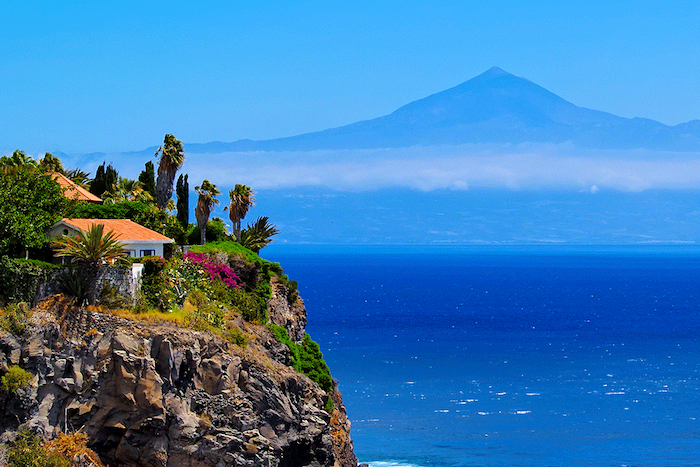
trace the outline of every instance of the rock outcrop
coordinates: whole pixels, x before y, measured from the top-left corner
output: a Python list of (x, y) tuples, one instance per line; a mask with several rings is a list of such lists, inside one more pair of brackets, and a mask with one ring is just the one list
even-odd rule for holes
[[(249, 345), (240, 347), (210, 333), (184, 329), (168, 323), (148, 323), (69, 306), (59, 296), (52, 296), (33, 315), (30, 329), (21, 339), (0, 329), (0, 371), (6, 371), (9, 365), (17, 364), (34, 375), (31, 383), (13, 394), (2, 393), (2, 431), (13, 431), (23, 423), (51, 439), (61, 432), (81, 430), (89, 436), (89, 445), (111, 467), (126, 466), (319, 466), (353, 467), (357, 465), (349, 435), (349, 423), (339, 391), (328, 395), (315, 383), (289, 366), (289, 351), (265, 327), (242, 322), (237, 323), (248, 337)], [(303, 304), (295, 302), (290, 305), (283, 290), (273, 287), (272, 320), (286, 327), (291, 336), (303, 335), (305, 323)], [(329, 415), (324, 409), (328, 397), (333, 397), (335, 408)]]

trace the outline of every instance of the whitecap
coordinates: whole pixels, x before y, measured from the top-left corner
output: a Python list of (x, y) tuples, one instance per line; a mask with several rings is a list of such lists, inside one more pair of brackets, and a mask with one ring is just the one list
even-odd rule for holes
[(374, 461), (365, 463), (371, 467), (421, 467), (416, 464), (407, 463), (398, 461)]

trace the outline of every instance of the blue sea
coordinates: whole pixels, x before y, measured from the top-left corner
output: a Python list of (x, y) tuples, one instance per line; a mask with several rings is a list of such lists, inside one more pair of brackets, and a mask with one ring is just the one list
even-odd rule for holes
[(593, 247), (323, 247), (276, 245), (262, 256), (281, 263), (292, 280), (297, 280), (308, 311), (308, 332), (319, 344), (343, 394), (351, 424), (357, 459), (374, 467), (417, 466), (700, 466), (700, 248), (672, 247), (597, 248)]

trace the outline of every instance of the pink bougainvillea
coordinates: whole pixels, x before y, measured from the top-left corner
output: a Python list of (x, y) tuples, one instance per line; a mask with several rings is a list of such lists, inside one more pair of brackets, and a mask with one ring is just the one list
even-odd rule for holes
[(203, 253), (188, 252), (184, 255), (184, 259), (200, 267), (209, 275), (212, 280), (216, 278), (221, 279), (223, 283), (229, 287), (238, 288), (240, 284), (240, 279), (230, 267), (226, 264), (221, 264), (214, 261), (207, 255)]

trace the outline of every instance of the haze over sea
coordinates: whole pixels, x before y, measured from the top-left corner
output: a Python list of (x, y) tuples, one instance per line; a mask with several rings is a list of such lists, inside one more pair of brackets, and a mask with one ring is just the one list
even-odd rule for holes
[(637, 247), (326, 247), (272, 245), (263, 256), (282, 263), (291, 278), (297, 280), (308, 311), (308, 332), (319, 342), (348, 408), (358, 460), (372, 465), (461, 466), (667, 466), (700, 465), (700, 319), (700, 247), (641, 246)]

